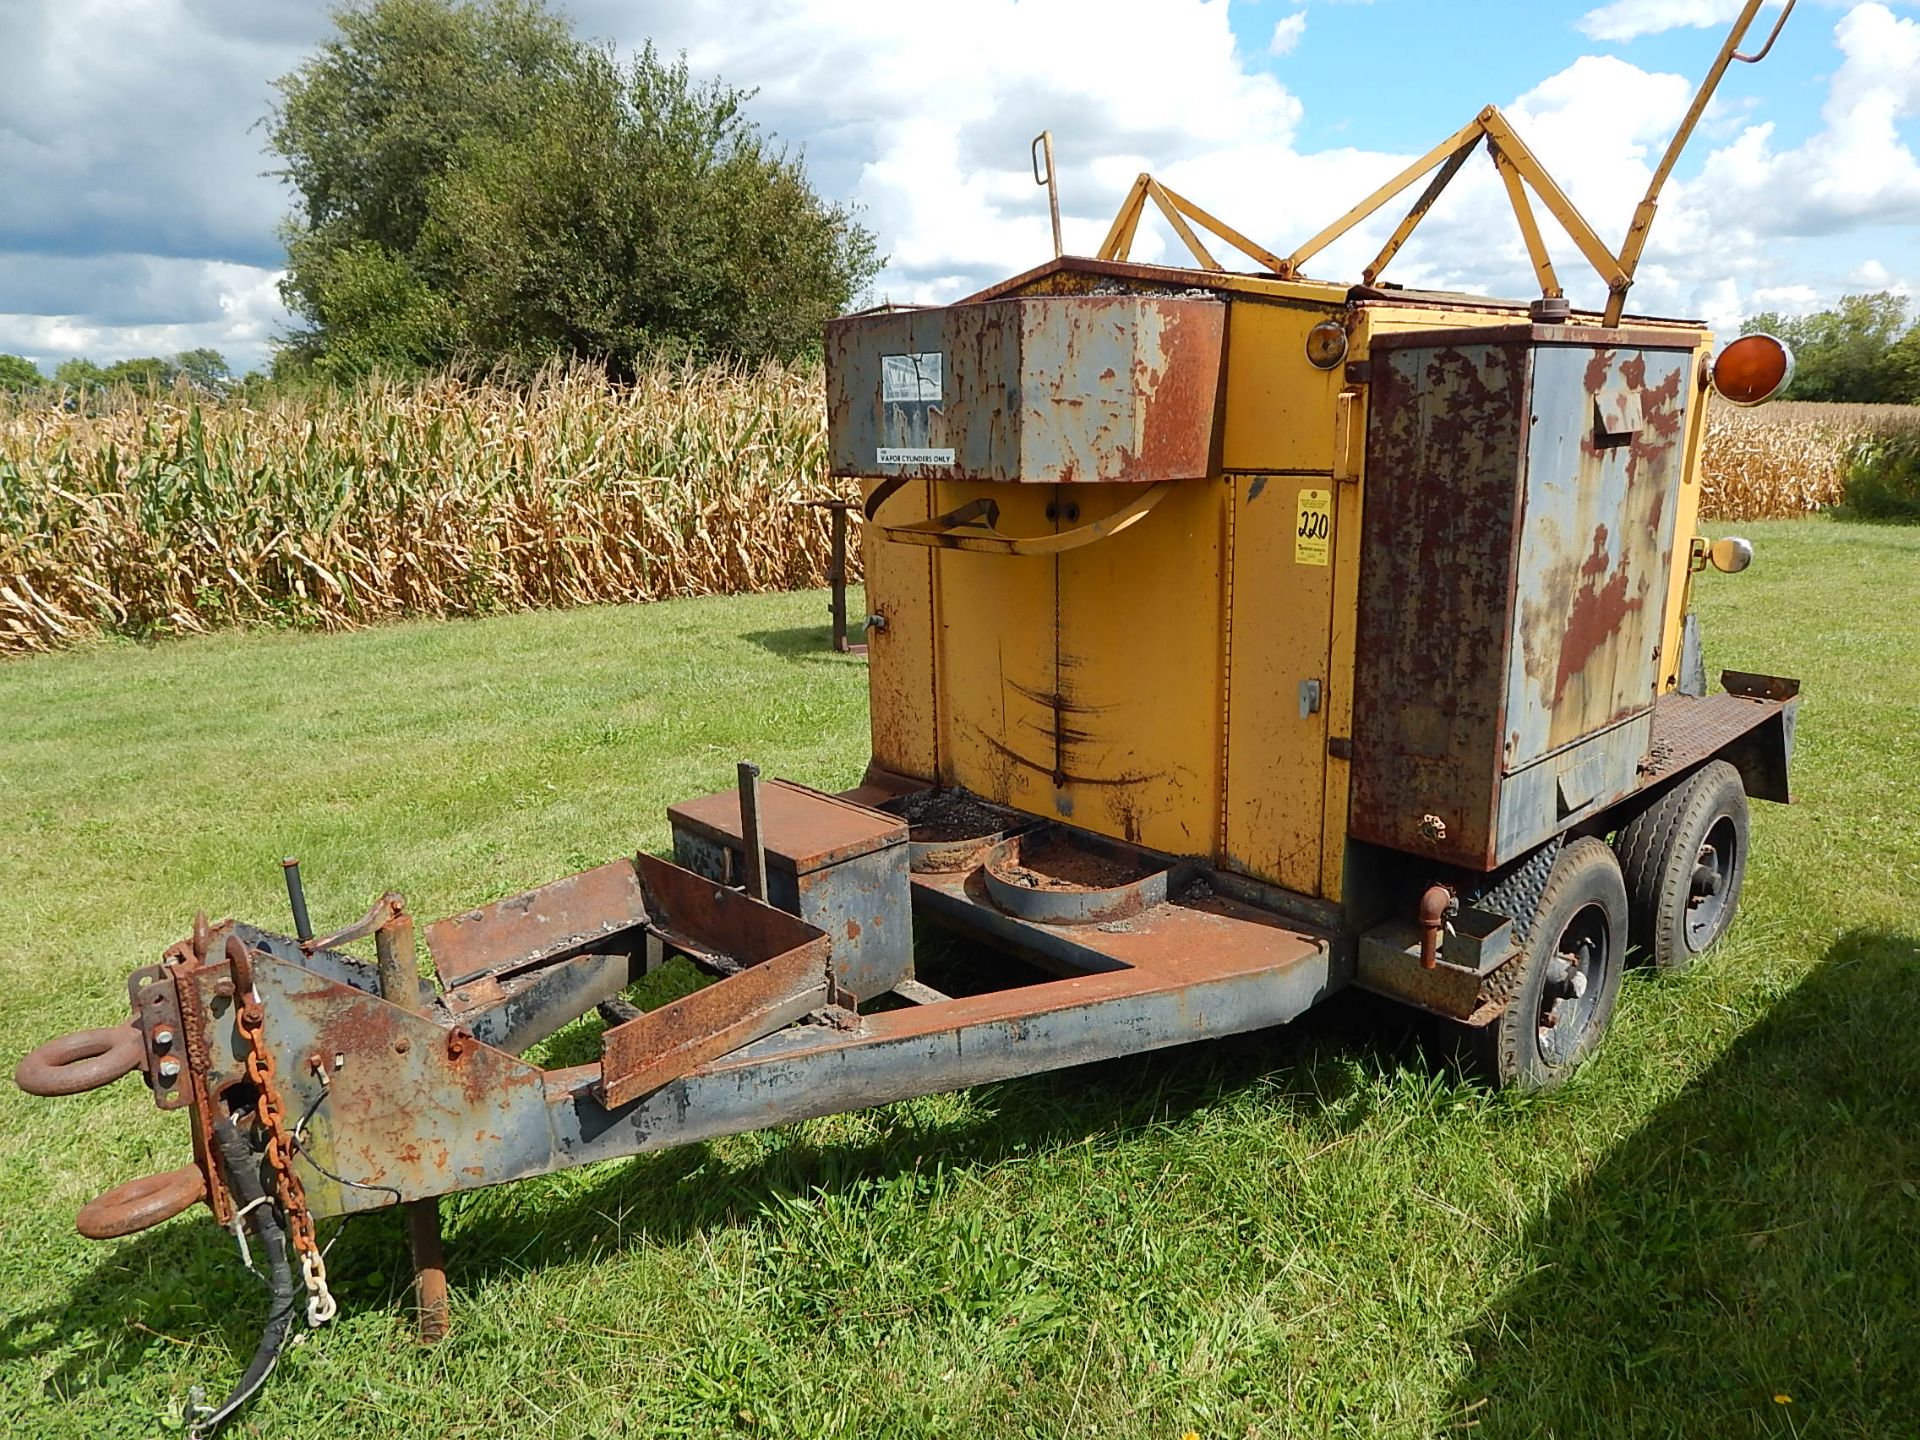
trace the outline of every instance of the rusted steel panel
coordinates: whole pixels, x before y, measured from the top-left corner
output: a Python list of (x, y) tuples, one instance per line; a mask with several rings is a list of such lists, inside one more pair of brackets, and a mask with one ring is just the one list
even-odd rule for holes
[(1648, 776), (1658, 777), (1682, 772), (1717, 753), (1730, 742), (1758, 727), (1792, 702), (1785, 700), (1741, 696), (1722, 692), (1700, 697), (1671, 694), (1662, 696), (1654, 709), (1652, 742), (1646, 768)]
[(483, 1043), (516, 1055), (583, 1015), (600, 1002), (617, 996), (639, 977), (641, 966), (632, 955), (588, 953), (513, 976), (502, 982), (489, 975), (445, 996), (445, 1011)]
[[(610, 1117), (589, 1099), (593, 1073), (586, 1067), (550, 1076), (557, 1143), (573, 1163), (650, 1150), (790, 1121), (1285, 1023), (1345, 981), (1345, 967), (1322, 938), (1222, 896), (1166, 905), (1109, 929), (1075, 930), (1073, 939), (1106, 951), (1105, 970), (1012, 990), (946, 1000), (863, 1017), (857, 1032), (796, 1025), (707, 1065)], [(1037, 939), (1066, 943), (1058, 932), (1012, 920), (966, 897), (963, 876), (918, 876), (915, 891), (966, 913), (995, 918)]]
[[(1570, 346), (1589, 351), (1604, 347), (1616, 350), (1671, 349), (1690, 351), (1706, 328), (1696, 323), (1675, 321), (1606, 328), (1593, 325), (1548, 324), (1517, 320), (1511, 323), (1440, 328), (1418, 332), (1412, 337), (1421, 348), (1437, 349), (1466, 344), (1517, 344), (1535, 346)], [(1421, 292), (1397, 291), (1384, 292), (1381, 298), (1394, 305), (1421, 304), (1472, 311), (1472, 304), (1456, 304), (1466, 297), (1441, 295), (1423, 296)]]
[[(763, 785), (761, 793), (761, 836), (769, 859), (769, 902), (825, 932), (831, 940), (837, 985), (857, 998), (870, 998), (886, 991), (912, 968), (912, 920), (907, 879), (909, 861), (908, 824), (903, 818), (777, 779)], [(726, 791), (670, 807), (677, 862), (697, 874), (723, 881), (740, 871), (742, 843), (738, 791)]]
[[(1074, 943), (1105, 968), (1073, 978), (867, 1016), (848, 1029), (796, 1024), (720, 1056), (709, 1052), (813, 999), (826, 961), (826, 938), (797, 920), (644, 857), (640, 867), (657, 912), (742, 948), (799, 939), (694, 997), (725, 1013), (659, 1012), (608, 1032), (609, 1063), (545, 1072), (454, 1028), (262, 953), (252, 963), (286, 1105), (308, 1121), (301, 1165), (310, 1207), (319, 1219), (487, 1185), (578, 1164), (856, 1107), (1277, 1024), (1297, 1016), (1346, 977), (1325, 936), (1225, 897), (1198, 891), (1126, 921), (1076, 930)], [(208, 1011), (221, 1035), (208, 1078), (216, 1092), (244, 1074), (231, 1034), (231, 1006), (218, 1001)], [(941, 876), (946, 903), (998, 919), (1033, 937), (1047, 928), (1014, 921), (966, 897), (964, 876)], [(602, 1080), (629, 1099), (603, 1103)]]
[(1047, 925), (1086, 925), (1127, 919), (1166, 902), (1170, 891), (1190, 878), (1191, 869), (1097, 835), (1045, 825), (1004, 839), (983, 857), (981, 875), (992, 904), (1009, 914)]
[(1739, 697), (1783, 701), (1797, 697), (1800, 692), (1800, 681), (1796, 678), (1774, 676), (1750, 672), (1723, 670), (1721, 676), (1722, 687), (1728, 693)]
[(910, 869), (914, 872), (970, 871), (976, 869), (985, 853), (1011, 834), (1030, 828), (1036, 821), (1013, 810), (989, 804), (959, 787), (940, 789), (921, 789), (880, 801), (886, 809), (908, 820)]
[(1422, 938), (1418, 926), (1405, 920), (1388, 921), (1359, 936), (1354, 982), (1361, 987), (1455, 1019), (1466, 1020), (1480, 1010), (1488, 979), (1516, 954), (1512, 921), (1507, 917), (1462, 906), (1452, 921), (1433, 968), (1421, 964)]
[(1490, 869), (1632, 789), (1656, 687), (1691, 368), (1690, 350), (1578, 346), (1558, 327), (1499, 327), (1478, 343), (1472, 334), (1391, 337), (1375, 344), (1357, 655), (1352, 832), (1359, 838), (1476, 869)]
[(828, 1002), (830, 945), (825, 935), (817, 938), (604, 1032), (600, 1102), (614, 1109), (784, 1026)]
[[(902, 818), (785, 780), (774, 779), (762, 784), (759, 821), (769, 864), (803, 874), (907, 840), (907, 823)], [(729, 789), (669, 806), (668, 819), (675, 831), (688, 831), (738, 851), (743, 840), (738, 789)]]
[(1654, 700), (1673, 541), (1674, 497), (1680, 478), (1692, 357), (1690, 352), (1575, 348), (1543, 346), (1533, 354), (1522, 541), (1518, 555), (1515, 622), (1510, 637), (1503, 768), (1509, 772), (1649, 708)]
[[(253, 969), (267, 1021), (263, 1032), (277, 1058), (277, 1083), (290, 1113), (311, 1115), (303, 1148), (318, 1164), (300, 1163), (309, 1208), (318, 1218), (495, 1183), (526, 1172), (530, 1157), (540, 1157), (540, 1169), (558, 1164), (546, 1111), (543, 1072), (537, 1067), (375, 996), (323, 979), (297, 966), (256, 954)], [(242, 1076), (238, 1061), (224, 1063), (228, 1044), (221, 1044), (212, 1090)], [(308, 1060), (317, 1055), (326, 1069), (326, 1086)]]
[(424, 937), (443, 985), (452, 988), (484, 972), (503, 974), (605, 942), (646, 922), (648, 915), (633, 861), (623, 859), (427, 925)]
[(830, 469), (836, 476), (896, 476), (1027, 483), (1143, 483), (1205, 477), (1210, 467), (1224, 360), (1225, 306), (1218, 300), (1135, 295), (1085, 295), (1013, 299), (932, 309), (878, 312), (831, 321), (827, 328)]
[[(1654, 706), (1651, 742), (1644, 775), (1648, 784), (1676, 778), (1707, 759), (1724, 755), (1740, 769), (1748, 794), (1778, 803), (1790, 803), (1789, 774), (1799, 702), (1797, 681), (1755, 676), (1746, 680), (1771, 682), (1763, 694), (1716, 693), (1701, 697), (1664, 694)], [(1742, 677), (1729, 673), (1722, 681), (1739, 684)]]
[(1646, 712), (1566, 747), (1503, 779), (1498, 798), (1495, 851), (1498, 864), (1522, 854), (1573, 823), (1604, 811), (1609, 805), (1631, 794), (1641, 782), (1640, 766), (1648, 751), (1652, 715)]
[[(1045, 967), (1071, 976), (1118, 971), (1142, 972), (1158, 984), (1201, 980), (1221, 972), (1331, 949), (1327, 933), (1187, 879), (1172, 891), (1171, 898), (1131, 917), (1093, 925), (1057, 926), (1007, 914), (992, 903), (979, 874), (926, 873), (913, 877), (916, 907), (956, 927), (1023, 954)], [(1330, 973), (1344, 978), (1342, 961)]]
[(753, 901), (742, 894), (668, 862), (643, 854), (636, 859), (650, 914), (649, 928), (671, 945), (696, 956), (718, 955), (738, 966), (751, 965), (798, 948), (818, 938), (821, 932), (787, 912)]
[(1350, 833), (1360, 839), (1473, 867), (1490, 864), (1500, 760), (1501, 710), (1514, 559), (1519, 537), (1519, 486), (1529, 355), (1524, 346), (1485, 344), (1425, 349), (1376, 349), (1373, 360), (1356, 652)]
[[(913, 930), (909, 878), (908, 845), (901, 843), (798, 877), (793, 912), (826, 933), (831, 942), (836, 986), (850, 996), (865, 1000), (884, 993), (912, 970)], [(787, 909), (783, 876), (772, 887), (772, 901)]]

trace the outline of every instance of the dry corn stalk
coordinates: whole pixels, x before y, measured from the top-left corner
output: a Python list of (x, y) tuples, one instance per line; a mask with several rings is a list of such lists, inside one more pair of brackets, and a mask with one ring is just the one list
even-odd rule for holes
[(1857, 441), (1890, 428), (1920, 425), (1920, 407), (1781, 402), (1746, 410), (1716, 400), (1709, 411), (1702, 463), (1702, 517), (1720, 520), (1789, 518), (1818, 512), (1843, 500), (1847, 454)]
[(791, 502), (833, 493), (826, 471), (823, 390), (817, 369), (661, 367), (616, 390), (592, 372), (552, 372), (529, 387), (435, 381), (417, 385), (372, 384), (353, 393), (277, 399), (258, 409), (165, 396), (134, 401), (96, 418), (28, 406), (0, 413), (0, 654), (49, 649), (102, 633), (161, 634), (258, 623), (351, 627), (402, 614), (465, 615), (513, 609), (806, 587), (825, 583), (829, 527), (823, 513)]
[[(106, 632), (153, 635), (257, 623), (345, 628), (401, 615), (466, 615), (513, 609), (823, 585), (829, 534), (824, 513), (791, 502), (828, 495), (821, 375), (816, 368), (659, 366), (618, 390), (590, 371), (554, 371), (528, 387), (437, 381), (277, 399), (258, 409), (167, 396), (134, 400), (95, 418), (35, 405), (0, 411), (0, 656), (56, 648)], [(1716, 403), (1708, 419), (1702, 514), (1723, 521), (1808, 514), (1841, 499), (1846, 449), (1865, 433), (1916, 422), (1913, 408), (1784, 403), (1746, 412)]]

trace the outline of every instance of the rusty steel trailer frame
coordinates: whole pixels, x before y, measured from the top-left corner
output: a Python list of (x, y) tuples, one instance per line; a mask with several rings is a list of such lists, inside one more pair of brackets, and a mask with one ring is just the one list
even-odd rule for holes
[[(248, 1051), (264, 1046), (279, 1109), (302, 1117), (289, 1158), (300, 1167), (304, 1206), (316, 1220), (407, 1204), (618, 1156), (1284, 1023), (1352, 979), (1368, 937), (1377, 953), (1393, 925), (1362, 936), (1342, 929), (1337, 911), (1187, 858), (1164, 855), (972, 800), (994, 819), (972, 838), (911, 845), (899, 814), (930, 792), (884, 774), (837, 798), (775, 780), (777, 832), (754, 815), (759, 775), (745, 764), (730, 823), (718, 796), (674, 808), (682, 855), (703, 866), (804, 847), (828, 834), (837, 848), (784, 861), (795, 874), (820, 875), (812, 903), (795, 890), (784, 908), (684, 865), (640, 853), (424, 926), (437, 984), (419, 977), (412, 917), (399, 893), (385, 893), (361, 920), (324, 937), (289, 936), (243, 922), (196, 920), (192, 933), (130, 977), (127, 1022), (50, 1041), (18, 1063), (16, 1083), (35, 1095), (78, 1094), (138, 1071), (161, 1108), (189, 1111), (194, 1164), (114, 1188), (81, 1210), (81, 1233), (106, 1239), (138, 1231), (204, 1201), (223, 1226), (236, 1220), (232, 1175), (217, 1155), (216, 1124), (259, 1104), (263, 1083)], [(1040, 964), (1058, 978), (954, 999), (912, 978), (911, 935), (894, 921), (892, 971), (858, 970), (879, 988), (855, 994), (835, 958), (835, 935), (791, 913), (807, 903), (846, 940), (887, 898), (820, 814), (863, 819), (909, 864), (913, 907)], [(1785, 801), (1797, 685), (1729, 671), (1721, 695), (1663, 697), (1657, 706), (1649, 794), (1716, 754), (1735, 758), (1755, 795)], [(1125, 872), (1104, 886), (1036, 893), (1010, 879), (1022, 848), (1054, 837)], [(599, 1061), (545, 1070), (519, 1054), (596, 1009), (607, 1022)], [(714, 979), (702, 989), (642, 1014), (618, 997), (671, 956), (684, 956)], [(1443, 966), (1473, 968), (1481, 984), (1510, 954), (1498, 933), (1465, 926), (1447, 937)], [(1478, 1005), (1436, 997), (1445, 975), (1406, 990), (1376, 964), (1360, 983), (1463, 1019)], [(416, 1211), (416, 1259), (437, 1273), (437, 1227)], [(297, 924), (304, 930), (305, 894), (289, 868)], [(340, 947), (372, 938), (373, 963)], [(889, 995), (911, 1003), (895, 1009), (860, 1009)]]

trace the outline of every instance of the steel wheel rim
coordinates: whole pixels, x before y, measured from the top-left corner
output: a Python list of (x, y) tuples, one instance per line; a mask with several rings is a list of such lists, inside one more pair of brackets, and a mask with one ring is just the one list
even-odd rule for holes
[(1728, 912), (1728, 896), (1738, 859), (1738, 833), (1732, 817), (1723, 815), (1716, 819), (1703, 840), (1690, 877), (1684, 912), (1685, 938), (1690, 949), (1697, 952), (1711, 944), (1724, 926)]
[(1598, 1013), (1604, 972), (1612, 941), (1610, 921), (1603, 906), (1596, 902), (1582, 906), (1569, 920), (1546, 957), (1547, 970), (1535, 1018), (1536, 1045), (1541, 1059), (1551, 1067), (1565, 1066), (1577, 1058)]

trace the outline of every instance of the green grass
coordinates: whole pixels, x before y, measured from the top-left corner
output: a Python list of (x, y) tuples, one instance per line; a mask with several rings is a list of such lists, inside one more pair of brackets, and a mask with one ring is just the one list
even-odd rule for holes
[[(1760, 807), (1744, 917), (1719, 953), (1690, 977), (1630, 979), (1605, 1051), (1566, 1091), (1544, 1099), (1493, 1098), (1428, 1057), (1422, 1032), (1384, 1005), (1344, 996), (1288, 1030), (862, 1113), (549, 1177), (446, 1203), (456, 1334), (431, 1351), (410, 1340), (401, 1231), (389, 1216), (355, 1222), (332, 1253), (343, 1318), (293, 1349), (238, 1433), (278, 1436), (1428, 1436), (1910, 1436), (1920, 1432), (1920, 948), (1920, 531), (1808, 522), (1750, 526), (1760, 557), (1747, 574), (1699, 581), (1710, 663), (1804, 677), (1795, 808)], [(319, 924), (347, 920), (388, 885), (434, 915), (665, 839), (664, 804), (727, 783), (737, 757), (824, 788), (852, 783), (866, 759), (862, 662), (826, 654), (820, 594), (533, 614), (333, 636), (257, 634), (57, 655), (0, 667), (8, 822), (0, 836), (0, 1048), (11, 1057), (60, 1030), (115, 1020), (124, 974), (183, 932), (196, 907), (274, 921), (284, 909), (276, 857), (301, 854)], [(125, 1085), (71, 1100), (0, 1094), (0, 1433), (40, 1436), (161, 1436), (193, 1383), (219, 1396), (250, 1354), (263, 1295), (204, 1217), (99, 1246), (72, 1233), (76, 1206), (113, 1182), (184, 1159), (185, 1128)]]

